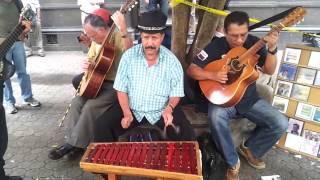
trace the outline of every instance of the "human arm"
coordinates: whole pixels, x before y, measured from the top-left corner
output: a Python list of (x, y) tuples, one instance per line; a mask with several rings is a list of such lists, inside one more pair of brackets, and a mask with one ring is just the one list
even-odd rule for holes
[(264, 39), (266, 42), (268, 47), (268, 51), (265, 62), (264, 66), (262, 68), (263, 72), (267, 74), (272, 75), (275, 71), (277, 64), (277, 54), (272, 54), (272, 52), (276, 52), (277, 45), (277, 41), (279, 36), (279, 33), (277, 32), (271, 32), (271, 33), (264, 37)]
[(27, 21), (23, 20), (22, 22), (21, 20), (21, 24), (23, 27), (24, 28), (23, 31), (19, 37), (19, 40), (24, 40), (25, 39), (28, 32), (30, 32), (31, 28), (31, 24), (33, 24), (29, 21)]
[(121, 107), (123, 113), (123, 117), (121, 121), (121, 126), (126, 129), (127, 128), (128, 128), (133, 120), (133, 116), (129, 106), (129, 99), (127, 93), (119, 91), (117, 91), (117, 95), (119, 103)]
[(193, 63), (191, 63), (187, 70), (187, 74), (192, 78), (196, 80), (213, 80), (222, 83), (226, 83), (226, 82), (228, 79), (227, 72), (226, 68), (224, 68), (216, 72), (207, 71), (197, 65)]
[(179, 97), (170, 97), (167, 105), (164, 110), (163, 109), (162, 115), (165, 125), (166, 126), (171, 125), (173, 120), (173, 116), (172, 114), (174, 110), (174, 109), (178, 104), (181, 98)]
[(123, 48), (121, 49), (124, 51), (128, 49), (133, 46), (133, 43), (131, 38), (128, 34), (126, 22), (124, 15), (119, 11), (116, 11), (111, 17), (115, 24), (119, 30), (120, 36), (121, 34)]

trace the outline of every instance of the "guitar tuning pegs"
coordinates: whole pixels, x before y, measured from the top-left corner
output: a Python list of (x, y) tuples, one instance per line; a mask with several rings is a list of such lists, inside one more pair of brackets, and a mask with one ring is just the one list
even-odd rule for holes
[(131, 8), (134, 8), (135, 6), (136, 5), (132, 5)]
[(132, 9), (133, 8), (128, 8), (129, 13)]
[(138, 4), (138, 0), (137, 2), (136, 0), (134, 4), (137, 5)]
[(302, 17), (301, 22), (304, 22), (304, 18), (303, 19)]

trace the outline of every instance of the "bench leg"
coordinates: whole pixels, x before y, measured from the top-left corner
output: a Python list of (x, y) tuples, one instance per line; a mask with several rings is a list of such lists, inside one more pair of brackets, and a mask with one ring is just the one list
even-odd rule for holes
[(108, 174), (108, 180), (120, 180), (120, 176), (119, 176), (115, 174)]

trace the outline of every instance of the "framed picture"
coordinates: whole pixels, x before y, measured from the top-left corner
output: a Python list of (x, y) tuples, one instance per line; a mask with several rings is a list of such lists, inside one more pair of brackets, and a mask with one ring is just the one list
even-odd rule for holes
[(320, 133), (311, 131), (309, 130), (304, 130), (303, 133), (303, 140), (301, 144), (300, 151), (314, 156), (317, 156), (318, 154), (320, 143)]
[(287, 48), (285, 50), (284, 60), (282, 61), (295, 64), (298, 64), (299, 62), (300, 57), (301, 53), (301, 49)]
[(286, 113), (289, 101), (288, 99), (283, 98), (276, 96), (275, 95), (272, 103), (272, 106), (279, 110), (280, 112), (285, 113)]
[(297, 120), (292, 118), (290, 118), (289, 121), (289, 125), (287, 131), (289, 133), (300, 136), (302, 131), (304, 122), (302, 121)]
[(317, 71), (317, 74), (315, 78), (314, 85), (319, 86), (320, 86), (320, 71)]
[(320, 60), (319, 62), (320, 56), (320, 52), (312, 51), (311, 54), (309, 61), (308, 66), (318, 68), (320, 68)]
[(293, 84), (289, 82), (284, 81), (280, 81), (280, 79), (277, 83), (276, 90), (275, 89), (275, 94), (281, 96), (290, 97), (290, 95), (292, 88)]
[(314, 106), (308, 104), (302, 103), (298, 103), (298, 106), (297, 107), (295, 116), (301, 118), (308, 120), (312, 120), (313, 113), (314, 109)]
[(282, 63), (284, 64), (281, 64), (280, 69), (279, 67), (279, 72), (278, 77), (282, 79), (287, 80), (293, 81), (295, 78), (295, 77), (297, 66), (289, 64)]
[(314, 112), (312, 120), (320, 123), (320, 107), (316, 107), (314, 110)]
[(300, 151), (302, 142), (303, 142), (303, 137), (301, 136), (296, 135), (289, 133), (287, 133), (287, 134), (284, 146), (288, 148), (292, 149), (296, 151)]
[(297, 100), (307, 101), (308, 99), (309, 94), (310, 90), (310, 87), (297, 84), (294, 84), (292, 90), (291, 97)]
[(312, 69), (304, 68), (298, 68), (297, 76), (297, 80), (295, 80), (299, 83), (308, 84), (313, 84), (316, 74), (316, 70)]

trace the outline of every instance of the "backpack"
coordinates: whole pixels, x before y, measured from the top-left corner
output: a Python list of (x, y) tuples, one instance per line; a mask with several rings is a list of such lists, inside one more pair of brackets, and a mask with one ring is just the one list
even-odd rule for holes
[(221, 154), (218, 150), (210, 134), (211, 133), (206, 132), (198, 136), (197, 140), (199, 144), (199, 149), (200, 147), (202, 158), (202, 171), (203, 179), (205, 180), (209, 180), (209, 177), (215, 177), (212, 179), (224, 179), (225, 177), (225, 172), (227, 167), (225, 162)]

